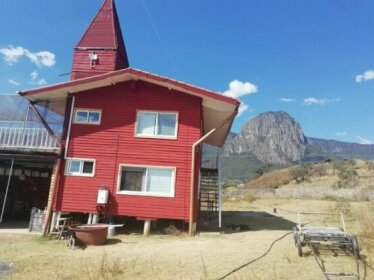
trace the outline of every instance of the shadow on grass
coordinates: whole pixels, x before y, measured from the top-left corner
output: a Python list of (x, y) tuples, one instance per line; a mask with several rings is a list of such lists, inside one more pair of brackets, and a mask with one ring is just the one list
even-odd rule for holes
[(233, 233), (247, 231), (272, 230), (292, 230), (293, 226), (295, 226), (295, 223), (286, 219), (270, 214), (266, 212), (246, 211), (222, 211), (222, 222), (225, 233)]
[(108, 238), (106, 243), (104, 244), (107, 245), (114, 245), (120, 243), (122, 243), (122, 240), (121, 239), (113, 238)]

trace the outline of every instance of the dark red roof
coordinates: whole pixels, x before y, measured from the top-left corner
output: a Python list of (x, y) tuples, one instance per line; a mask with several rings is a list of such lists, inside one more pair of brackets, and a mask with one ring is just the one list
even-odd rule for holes
[(116, 8), (114, 0), (105, 0), (102, 6), (87, 29), (83, 36), (77, 45), (75, 49), (113, 49), (118, 50), (118, 52), (126, 62), (127, 66), (129, 65), (125, 46), (120, 26)]
[[(18, 92), (22, 96), (26, 96), (39, 95), (37, 94), (52, 92), (56, 90), (72, 87), (99, 81), (102, 80), (118, 77), (124, 75), (131, 75), (132, 79), (142, 78), (147, 79), (151, 81), (158, 82), (165, 82), (184, 90), (194, 92), (197, 94), (208, 97), (228, 103), (237, 106), (241, 103), (239, 101), (233, 98), (222, 95), (212, 91), (195, 86), (189, 84), (165, 77), (148, 72), (132, 68), (128, 68), (121, 70), (115, 71), (99, 75), (66, 82), (62, 83), (24, 91)], [(48, 97), (53, 99), (53, 95)]]

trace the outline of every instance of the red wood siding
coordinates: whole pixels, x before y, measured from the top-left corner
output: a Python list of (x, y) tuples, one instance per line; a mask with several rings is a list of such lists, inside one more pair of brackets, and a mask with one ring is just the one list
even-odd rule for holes
[[(97, 191), (100, 187), (105, 186), (109, 188), (111, 195), (110, 214), (151, 218), (165, 218), (189, 220), (189, 203), (191, 167), (191, 153), (192, 145), (201, 137), (201, 98), (170, 90), (143, 82), (127, 82), (89, 92), (77, 94), (74, 108), (102, 109), (101, 125), (92, 125), (72, 124), (68, 152), (68, 157), (96, 159), (95, 177), (64, 176), (65, 164), (62, 164), (55, 210), (75, 212), (95, 212)], [(176, 176), (175, 197), (171, 198), (165, 197), (140, 196), (116, 194), (119, 164), (126, 164), (176, 167)], [(178, 138), (174, 140), (144, 138), (134, 137), (136, 117), (136, 110), (176, 111), (179, 113), (178, 120)], [(196, 155), (199, 159), (200, 152)]]
[(97, 50), (93, 51), (98, 55), (98, 61), (96, 67), (91, 67), (89, 55), (92, 52), (89, 50), (74, 50), (74, 57), (73, 61), (71, 79), (73, 80), (86, 77), (98, 75), (112, 71), (117, 70), (116, 68), (118, 63), (117, 60), (117, 55), (118, 55), (116, 50)]

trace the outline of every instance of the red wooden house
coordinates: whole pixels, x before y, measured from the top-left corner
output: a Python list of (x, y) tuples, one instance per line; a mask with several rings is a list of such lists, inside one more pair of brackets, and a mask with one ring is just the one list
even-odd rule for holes
[[(201, 144), (206, 143), (217, 146), (222, 146), (229, 132), (233, 120), (237, 113), (239, 104), (237, 100), (185, 83), (129, 67), (129, 64), (116, 10), (113, 0), (106, 0), (74, 50), (74, 57), (70, 81), (41, 88), (19, 92), (23, 97), (33, 102), (64, 98), (69, 101), (65, 116), (65, 128), (67, 132), (61, 143), (64, 150), (59, 161), (60, 165), (50, 197), (53, 211), (88, 213), (96, 215), (103, 211), (112, 216), (128, 216), (135, 217), (139, 220), (151, 221), (159, 219), (174, 219), (183, 220), (189, 223), (189, 232), (193, 234), (201, 204), (198, 200), (199, 177), (201, 177)], [(98, 191), (102, 195), (109, 193), (108, 201), (104, 198), (101, 205), (97, 200)], [(208, 201), (207, 209), (214, 205)], [(218, 199), (216, 194), (213, 203)]]

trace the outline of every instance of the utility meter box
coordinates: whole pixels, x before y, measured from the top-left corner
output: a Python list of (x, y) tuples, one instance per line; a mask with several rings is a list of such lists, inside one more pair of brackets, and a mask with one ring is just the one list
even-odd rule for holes
[(102, 188), (98, 190), (97, 200), (97, 204), (107, 204), (108, 202), (109, 192), (106, 188)]

